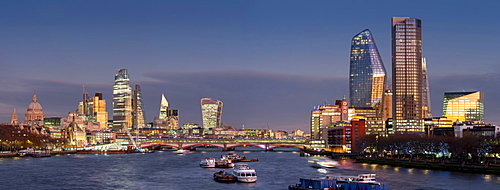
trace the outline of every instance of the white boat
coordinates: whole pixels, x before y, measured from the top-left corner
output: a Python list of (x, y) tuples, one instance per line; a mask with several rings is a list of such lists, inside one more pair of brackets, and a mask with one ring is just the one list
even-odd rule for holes
[(326, 179), (332, 179), (337, 181), (337, 183), (360, 183), (367, 184), (380, 185), (380, 182), (376, 182), (376, 177), (375, 179), (376, 174), (360, 174), (357, 176), (327, 176)]
[(238, 164), (234, 167), (233, 174), (238, 178), (236, 179), (240, 182), (245, 182), (249, 183), (256, 182), (257, 180), (257, 176), (255, 170), (247, 166), (249, 165), (246, 164)]
[(339, 163), (336, 161), (326, 158), (316, 158), (318, 159), (314, 159), (307, 161), (309, 162), (311, 167), (320, 168), (331, 168), (336, 167)]
[(215, 168), (216, 164), (216, 162), (215, 158), (211, 158), (207, 157), (207, 158), (201, 160), (200, 165), (200, 167), (207, 168)]

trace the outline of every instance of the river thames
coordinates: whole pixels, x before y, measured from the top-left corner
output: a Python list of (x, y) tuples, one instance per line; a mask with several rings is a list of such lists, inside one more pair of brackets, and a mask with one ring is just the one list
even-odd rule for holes
[[(278, 151), (264, 152), (233, 152), (239, 155), (243, 155), (249, 158), (258, 158), (260, 162), (249, 162), (248, 165), (256, 170), (259, 180), (255, 183), (218, 183), (213, 180), (212, 174), (221, 169), (210, 169), (198, 167), (202, 158), (209, 157), (220, 158), (220, 155), (229, 153), (218, 151), (194, 151), (190, 154), (179, 155), (169, 151), (158, 151), (150, 154), (131, 154), (97, 155), (76, 154), (64, 155), (42, 158), (0, 158), (0, 189), (163, 189), (167, 190), (188, 189), (214, 189), (286, 190), (288, 186), (298, 183), (300, 178), (310, 178), (323, 177), (327, 175), (308, 165), (308, 161), (314, 157), (300, 157), (298, 152), (282, 152)], [(362, 173), (377, 173), (377, 181), (389, 185), (390, 190), (405, 189), (419, 189), (423, 190), (436, 189), (454, 189), (459, 190), (482, 189), (486, 190), (495, 189), (500, 189), (500, 176), (442, 171), (402, 168), (379, 165), (354, 163), (350, 160), (337, 160), (340, 165), (336, 168), (326, 170), (328, 175), (356, 175)]]

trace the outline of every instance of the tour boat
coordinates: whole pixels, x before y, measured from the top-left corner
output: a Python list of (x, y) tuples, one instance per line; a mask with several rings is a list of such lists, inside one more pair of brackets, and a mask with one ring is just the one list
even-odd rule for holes
[(233, 164), (231, 160), (226, 160), (223, 159), (215, 161), (215, 167), (218, 168), (233, 168), (234, 166), (234, 162)]
[(207, 158), (201, 160), (200, 165), (200, 167), (207, 168), (214, 168), (216, 166), (216, 162), (215, 158), (211, 158), (207, 157)]
[(327, 176), (326, 179), (329, 179), (336, 180), (337, 183), (359, 183), (376, 185), (380, 185), (380, 182), (376, 182), (376, 177), (375, 179), (376, 174), (360, 174), (357, 176)]
[(180, 155), (188, 154), (191, 152), (188, 150), (183, 149), (179, 149), (176, 151), (174, 152)]
[(220, 182), (236, 182), (237, 180), (236, 176), (227, 173), (223, 170), (220, 171), (213, 174), (213, 176), (214, 180)]
[(233, 162), (256, 162), (259, 160), (256, 158), (248, 159), (244, 156), (239, 156), (233, 153), (229, 153), (226, 155), (221, 155), (221, 159), (225, 159), (230, 160)]
[(245, 164), (237, 164), (234, 169), (233, 172), (233, 174), (238, 178), (236, 179), (240, 182), (246, 182), (250, 183), (258, 181), (257, 180), (257, 176), (255, 170), (247, 166), (249, 165)]

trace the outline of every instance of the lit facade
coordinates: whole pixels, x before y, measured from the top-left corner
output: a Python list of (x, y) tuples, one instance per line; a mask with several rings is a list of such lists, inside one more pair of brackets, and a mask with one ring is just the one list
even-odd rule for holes
[(366, 29), (354, 36), (351, 41), (350, 67), (349, 86), (349, 105), (352, 107), (372, 107), (380, 110), (382, 104), (384, 90), (386, 82), (386, 71), (376, 45), (373, 37), (370, 31)]
[(33, 100), (32, 101), (29, 105), (27, 111), (25, 115), (25, 123), (33, 125), (43, 125), (44, 117), (44, 115), (42, 107), (40, 103), (39, 104), (37, 100), (36, 91), (33, 96)]
[(93, 109), (94, 121), (99, 123), (101, 129), (107, 129), (108, 123), (108, 113), (106, 110), (106, 100), (102, 98), (104, 97), (103, 96), (101, 92), (97, 92), (94, 97), (93, 100)]
[(422, 29), (421, 20), (407, 17), (392, 17), (392, 58), (393, 106), (393, 115), (394, 129), (396, 133), (424, 133), (422, 104), (423, 99), (422, 60)]
[(159, 116), (158, 118), (163, 121), (167, 120), (168, 118), (169, 103), (165, 97), (165, 96), (162, 92), (162, 96), (160, 106)]
[(133, 99), (133, 105), (132, 103), (133, 109), (133, 128), (136, 129), (141, 129), (146, 127), (145, 116), (145, 112), (142, 94), (141, 88), (140, 86), (136, 84), (134, 89), (133, 96), (132, 101)]
[(223, 102), (212, 98), (202, 98), (201, 101), (202, 118), (203, 124), (203, 128), (207, 129), (212, 128), (220, 128), (222, 127), (221, 118), (222, 112)]
[(444, 96), (443, 107), (443, 117), (447, 117), (450, 120), (454, 122), (458, 121), (459, 122), (463, 122), (467, 121), (475, 123), (484, 123), (484, 97), (483, 93), (478, 91), (472, 92), (446, 92)]
[(127, 69), (119, 69), (115, 76), (115, 83), (113, 87), (113, 131), (121, 131), (126, 125), (130, 130), (132, 126), (132, 89), (130, 86), (129, 81), (130, 81)]
[(336, 102), (336, 105), (329, 105), (331, 104), (324, 105), (320, 105), (311, 111), (311, 121), (310, 125), (311, 133), (311, 139), (316, 140), (322, 139), (327, 140), (327, 135), (326, 130), (334, 123), (340, 121), (349, 121), (349, 112), (348, 103), (346, 99)]
[(423, 110), (422, 116), (425, 118), (432, 118), (431, 108), (430, 93), (428, 80), (427, 71), (427, 65), (426, 60), (424, 57), (422, 60), (422, 82), (423, 86), (422, 101), (422, 112)]

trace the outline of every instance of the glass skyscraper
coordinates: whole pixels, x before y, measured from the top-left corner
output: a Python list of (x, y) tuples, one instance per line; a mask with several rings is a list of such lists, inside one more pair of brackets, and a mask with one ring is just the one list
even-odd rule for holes
[(484, 97), (483, 93), (478, 91), (472, 92), (447, 92), (444, 94), (443, 109), (443, 116), (450, 120), (454, 122), (458, 121), (459, 122), (469, 121), (475, 123), (484, 123)]
[(349, 105), (352, 107), (372, 107), (380, 111), (380, 107), (382, 102), (384, 90), (386, 82), (386, 71), (374, 40), (373, 36), (370, 31), (367, 29), (355, 35), (352, 39), (351, 44), (350, 65), (349, 88)]
[(127, 69), (119, 69), (115, 76), (115, 83), (113, 86), (113, 131), (118, 131), (122, 130), (124, 126), (127, 126), (129, 129), (132, 128), (132, 89), (130, 86), (129, 81), (130, 81)]
[(223, 102), (216, 99), (210, 98), (202, 98), (201, 101), (202, 118), (203, 122), (203, 128), (207, 129), (212, 128), (220, 128), (222, 127), (221, 118), (222, 112)]
[(165, 97), (163, 93), (162, 92), (162, 96), (160, 106), (159, 119), (162, 121), (164, 121), (168, 120), (168, 113), (169, 107), (169, 103)]
[(419, 133), (424, 132), (423, 117), (423, 103), (422, 54), (422, 29), (421, 20), (407, 17), (392, 17), (392, 76), (393, 98), (393, 114), (395, 133)]
[(146, 127), (145, 119), (145, 115), (144, 106), (141, 88), (140, 85), (136, 84), (135, 87), (133, 95), (133, 109), (134, 107), (133, 116), (133, 125), (134, 129), (141, 129)]

